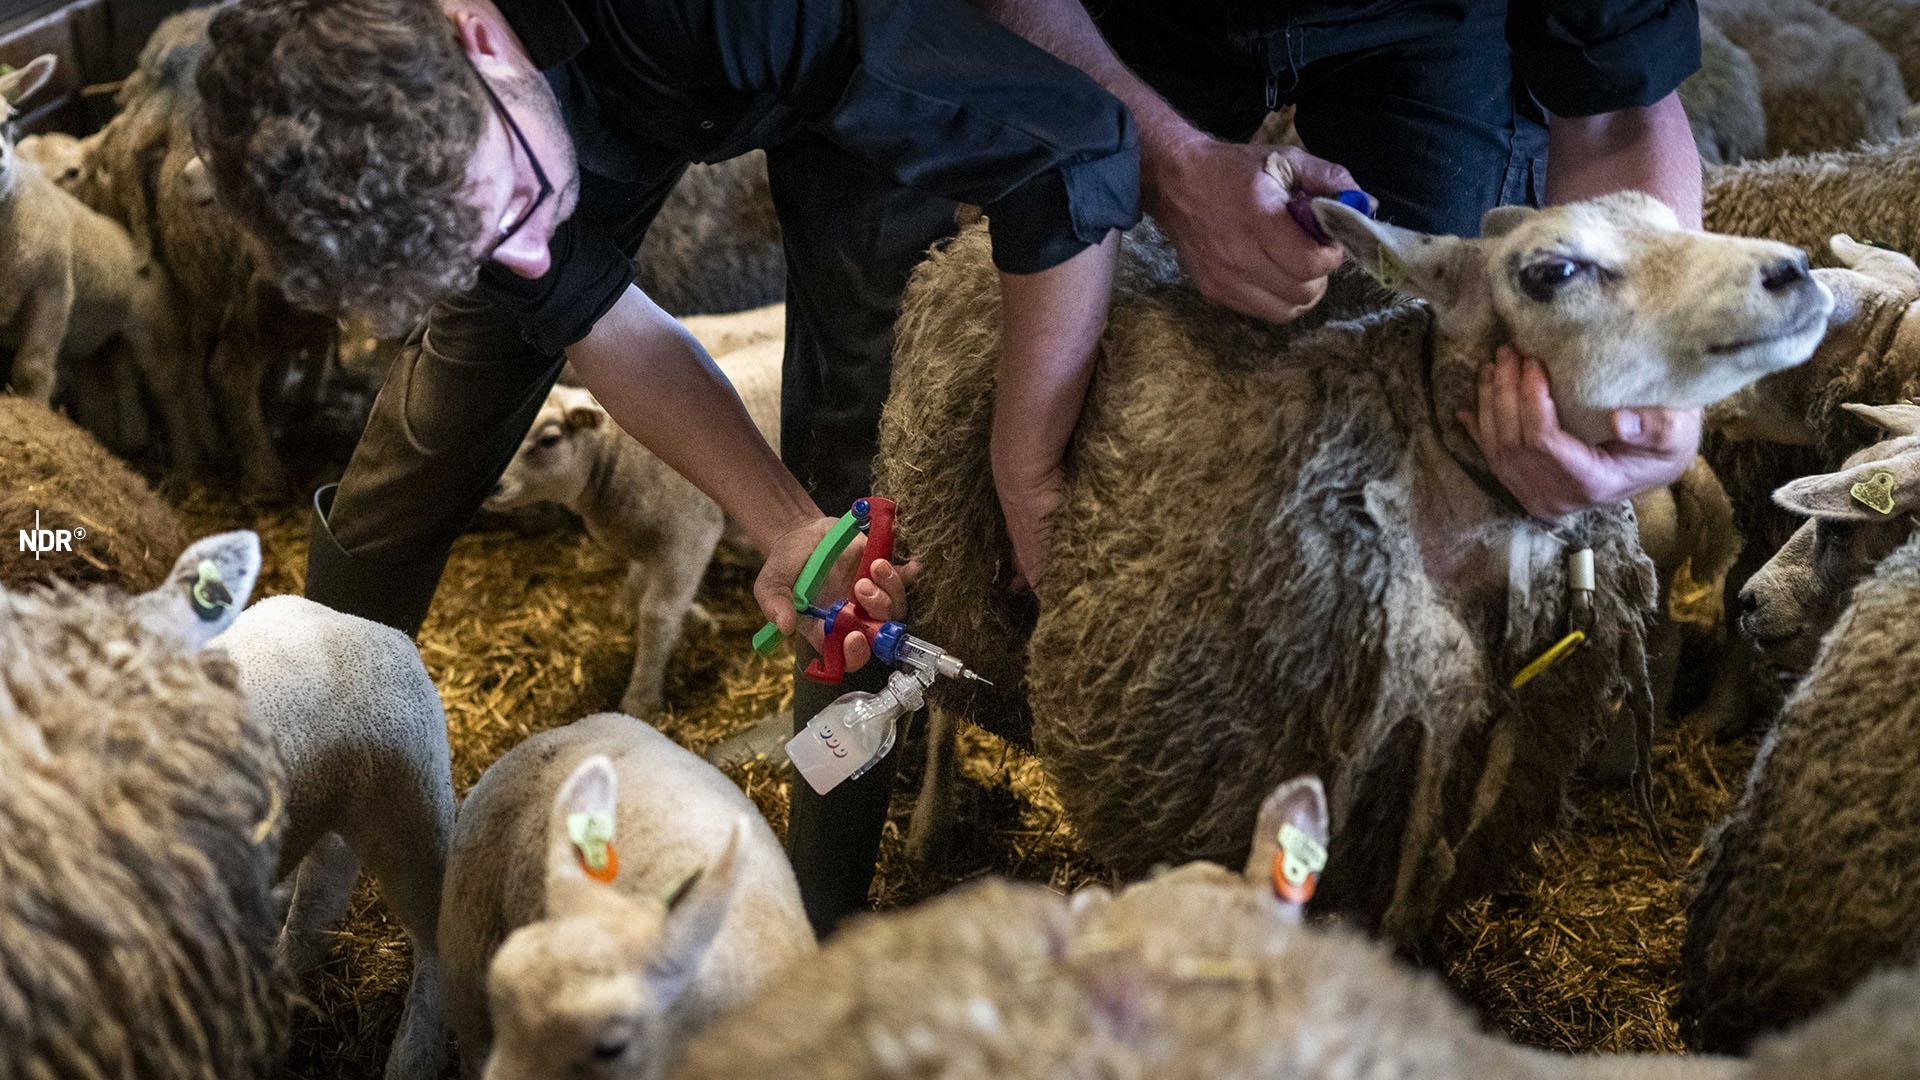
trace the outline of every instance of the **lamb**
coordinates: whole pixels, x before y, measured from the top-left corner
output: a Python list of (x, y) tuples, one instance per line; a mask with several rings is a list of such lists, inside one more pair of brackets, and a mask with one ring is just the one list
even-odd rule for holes
[(785, 290), (784, 248), (763, 152), (755, 151), (723, 162), (691, 165), (664, 201), (636, 255), (636, 284), (656, 303), (675, 316), (739, 311), (781, 301)]
[[(10, 253), (0, 269), (0, 345), (15, 350), (11, 384), (20, 395), (50, 404), (59, 388), (61, 364), (80, 364), (112, 345), (124, 346), (134, 367), (164, 405), (163, 417), (178, 469), (188, 473), (200, 464), (208, 436), (193, 416), (192, 399), (185, 391), (177, 330), (168, 301), (166, 272), (138, 251), (125, 231), (57, 186), (34, 163), (14, 153), (10, 138), (0, 133), (0, 249)], [(0, 77), (0, 125), (51, 76), (56, 60), (49, 54)]]
[[(1417, 938), (1453, 899), (1486, 887), (1558, 813), (1571, 773), (1597, 744), (1618, 702), (1643, 728), (1652, 721), (1644, 648), (1656, 586), (1625, 504), (1583, 512), (1555, 529), (1592, 553), (1599, 580), (1585, 646), (1518, 691), (1507, 681), (1569, 632), (1568, 556), (1497, 491), (1456, 413), (1474, 400), (1477, 373), (1504, 340), (1544, 362), (1567, 429), (1597, 442), (1609, 405), (1703, 405), (1766, 373), (1804, 360), (1823, 331), (1831, 298), (1806, 275), (1804, 254), (1774, 243), (1682, 232), (1666, 208), (1635, 194), (1537, 212), (1511, 207), (1489, 213), (1481, 240), (1422, 236), (1316, 203), (1316, 213), (1360, 264), (1428, 301), (1315, 328), (1276, 328), (1219, 313), (1179, 281), (1168, 251), (1146, 233), (1130, 239), (1098, 368), (1073, 444), (1030, 641), (1031, 603), (1008, 592), (1009, 558), (986, 459), (999, 319), (984, 232), (966, 233), (915, 272), (897, 330), (893, 392), (883, 416), (877, 487), (901, 503), (900, 531), (924, 566), (913, 600), (917, 631), (954, 649), (1008, 693), (946, 696), (941, 702), (1004, 732), (1030, 702), (1033, 742), (1089, 852), (1124, 875), (1185, 857), (1233, 858), (1255, 806), (1278, 777), (1309, 770), (1329, 777), (1339, 855), (1316, 902), (1401, 940)], [(1578, 289), (1583, 318), (1563, 316), (1558, 288)]]
[(1726, 164), (1764, 155), (1766, 144), (1766, 117), (1761, 101), (1760, 77), (1752, 58), (1709, 21), (1702, 18), (1700, 26), (1701, 42), (1701, 69), (1680, 84), (1679, 92), (1701, 160), (1710, 165)]
[(1873, 39), (1808, 0), (1702, 0), (1700, 14), (1747, 54), (1756, 66), (1766, 118), (1766, 144), (1769, 155), (1796, 154), (1837, 149), (1898, 136), (1904, 114), (1912, 106), (1896, 60)]
[[(597, 543), (630, 559), (627, 591), (634, 609), (635, 656), (621, 711), (652, 720), (661, 710), (664, 672), (704, 573), (725, 530), (725, 518), (719, 507), (609, 420), (606, 413), (587, 390), (561, 385), (553, 388), (521, 446), (484, 505), (489, 511), (509, 511), (545, 502), (558, 503), (579, 514)], [(777, 443), (782, 340), (770, 339), (724, 355), (718, 362), (766, 438)]]
[(469, 793), (457, 820), (439, 929), (449, 1005), (465, 1076), (495, 1079), (582, 1074), (642, 1078), (658, 1076), (687, 1033), (749, 996), (784, 966), (812, 954), (815, 946), (790, 866), (778, 842), (746, 797), (722, 774), (641, 721), (605, 712), (528, 738), (493, 764)]
[[(1500, 1080), (1695, 1080), (1817, 1075), (1832, 1080), (1893, 1080), (1911, 1062), (1920, 1010), (1920, 974), (1888, 977), (1807, 1030), (1766, 1046), (1751, 1066), (1725, 1059), (1630, 1056), (1572, 1058), (1520, 1047), (1487, 1033), (1435, 977), (1395, 961), (1386, 950), (1343, 927), (1297, 925), (1298, 908), (1276, 898), (1270, 857), (1250, 862), (1248, 879), (1211, 864), (1189, 864), (1113, 895), (1096, 886), (1067, 898), (1036, 885), (988, 879), (905, 911), (862, 917), (836, 934), (819, 956), (689, 1042), (675, 1080), (769, 1076), (810, 1080), (939, 1076), (948, 1080), (1113, 1076), (1359, 1080), (1418, 1077)], [(1305, 781), (1294, 781), (1269, 798), (1307, 810)], [(1257, 836), (1271, 851), (1273, 832), (1263, 824)], [(1798, 1074), (1778, 1070), (1818, 1063)]]
[[(186, 546), (187, 534), (178, 514), (139, 477), (78, 426), (36, 401), (12, 395), (0, 395), (0, 588), (58, 577), (74, 584), (104, 584), (123, 590), (145, 589), (157, 584), (170, 567), (172, 555)], [(14, 531), (34, 528), (36, 520), (49, 529), (85, 530), (67, 553), (34, 555), (12, 542)]]
[(1788, 483), (1776, 496), (1782, 505), (1812, 518), (1746, 587), (1743, 625), (1777, 661), (1799, 668), (1804, 642), (1819, 639), (1818, 649), (1759, 752), (1737, 806), (1707, 837), (1688, 903), (1682, 987), (1676, 1013), (1690, 1045), (1713, 1050), (1737, 1050), (1757, 1034), (1811, 1016), (1883, 966), (1920, 963), (1920, 689), (1908, 675), (1915, 646), (1912, 612), (1920, 597), (1920, 548), (1911, 514), (1920, 510), (1920, 406), (1853, 409), (1887, 432), (1887, 440), (1849, 459), (1845, 469)]
[(287, 765), (286, 830), (275, 881), (295, 877), (291, 907), (278, 950), (296, 976), (314, 968), (326, 956), (327, 935), (341, 919), (362, 860), (378, 881), (384, 899), (409, 934), (415, 970), (386, 1074), (390, 1078), (438, 1076), (446, 1041), (437, 955), (437, 929), (443, 872), (455, 813), (446, 722), (438, 694), (409, 638), (386, 627), (294, 596), (275, 596), (248, 608), (211, 645), (224, 650), (238, 669), (240, 685), (257, 718), (273, 732)]
[(285, 773), (270, 731), (251, 717), (231, 662), (201, 645), (225, 625), (252, 589), (259, 566), (258, 540), (251, 532), (210, 537), (188, 548), (156, 590), (131, 597), (103, 587), (82, 592), (62, 584), (16, 592), (0, 589), (0, 798), (0, 1077), (264, 1078), (273, 1075), (286, 1042), (291, 988), (274, 962), (275, 917), (269, 885), (280, 850)]

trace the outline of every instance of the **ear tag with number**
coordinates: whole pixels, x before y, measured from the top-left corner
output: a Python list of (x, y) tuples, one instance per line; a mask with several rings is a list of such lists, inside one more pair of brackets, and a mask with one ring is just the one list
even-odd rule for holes
[(613, 824), (611, 815), (600, 812), (571, 813), (567, 819), (568, 837), (575, 849), (576, 858), (583, 872), (590, 879), (604, 883), (613, 881), (618, 872), (618, 858), (612, 842)]
[(1274, 890), (1280, 898), (1291, 903), (1304, 904), (1314, 894), (1318, 876), (1326, 866), (1328, 854), (1325, 846), (1292, 824), (1284, 823), (1277, 832), (1279, 849), (1275, 855), (1272, 870)]
[(1867, 480), (1854, 484), (1849, 491), (1853, 499), (1882, 515), (1889, 516), (1894, 512), (1895, 506), (1893, 495), (1896, 480), (1892, 473), (1883, 471), (1872, 474)]
[(198, 563), (196, 579), (190, 588), (190, 603), (196, 617), (205, 622), (214, 622), (233, 605), (233, 597), (224, 584), (222, 575), (217, 565), (211, 560), (203, 559)]

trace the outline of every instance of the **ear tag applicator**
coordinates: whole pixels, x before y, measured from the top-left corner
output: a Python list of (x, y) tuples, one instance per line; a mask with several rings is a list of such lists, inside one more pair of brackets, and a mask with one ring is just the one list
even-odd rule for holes
[(197, 578), (189, 589), (191, 607), (196, 617), (205, 622), (213, 622), (232, 606), (233, 599), (229, 590), (225, 587), (222, 575), (217, 565), (212, 560), (202, 559), (197, 566)]
[(575, 849), (576, 858), (584, 874), (592, 880), (609, 884), (618, 874), (618, 855), (612, 843), (613, 823), (610, 814), (596, 812), (571, 813), (567, 819), (568, 837)]
[(1581, 626), (1591, 621), (1593, 594), (1596, 588), (1592, 550), (1588, 547), (1581, 547), (1568, 552), (1568, 576), (1570, 597), (1569, 632), (1523, 668), (1510, 682), (1510, 689), (1519, 690), (1581, 646), (1588, 638)]
[(1883, 471), (1872, 474), (1867, 480), (1854, 484), (1849, 491), (1854, 500), (1884, 516), (1890, 516), (1895, 508), (1893, 493), (1896, 479), (1892, 473)]
[(1291, 823), (1283, 823), (1278, 831), (1277, 840), (1279, 847), (1275, 854), (1272, 869), (1272, 882), (1276, 895), (1289, 903), (1305, 904), (1316, 890), (1318, 876), (1325, 868), (1328, 856), (1327, 848)]

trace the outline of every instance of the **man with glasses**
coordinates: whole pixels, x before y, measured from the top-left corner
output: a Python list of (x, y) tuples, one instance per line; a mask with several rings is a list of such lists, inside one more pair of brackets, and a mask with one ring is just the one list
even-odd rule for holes
[[(784, 630), (795, 626), (789, 588), (830, 521), (865, 491), (889, 369), (892, 322), (907, 273), (929, 244), (950, 232), (960, 202), (987, 209), (1005, 302), (1007, 365), (997, 405), (996, 479), (1029, 570), (1104, 317), (1120, 230), (1137, 221), (1138, 157), (1127, 111), (1087, 77), (957, 0), (244, 0), (217, 13), (198, 81), (204, 106), (197, 136), (221, 197), (255, 235), (291, 300), (320, 311), (357, 310), (414, 332), (391, 368), (341, 483), (317, 494), (306, 590), (312, 599), (415, 633), (454, 541), (506, 467), (565, 361), (622, 427), (716, 500), (768, 556), (754, 595)], [(632, 252), (687, 162), (720, 160), (763, 146), (787, 249), (789, 308), (780, 457), (768, 450), (722, 375), (691, 337), (633, 286)], [(824, 798), (795, 783), (789, 842), (811, 917), (822, 931), (865, 901), (891, 781), (891, 761)], [(797, 680), (797, 725), (843, 691)], [(892, 594), (863, 596), (882, 608), (900, 594), (899, 574), (876, 577)]]

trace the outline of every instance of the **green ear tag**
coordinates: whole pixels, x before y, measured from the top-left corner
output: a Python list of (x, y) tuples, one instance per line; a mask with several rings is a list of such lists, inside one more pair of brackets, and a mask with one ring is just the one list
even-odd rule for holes
[(1289, 884), (1299, 885), (1305, 882), (1308, 876), (1322, 872), (1326, 866), (1328, 855), (1326, 848), (1313, 838), (1290, 823), (1281, 824), (1277, 837), (1283, 856), (1283, 874)]
[(569, 839), (576, 850), (584, 867), (589, 874), (601, 874), (608, 869), (610, 844), (613, 834), (613, 822), (610, 814), (598, 812), (571, 813), (566, 820)]
[(1404, 279), (1405, 265), (1385, 246), (1376, 249), (1376, 257), (1374, 265), (1370, 268), (1370, 272), (1383, 289), (1396, 290)]
[(215, 621), (232, 606), (233, 597), (224, 584), (222, 575), (217, 565), (210, 560), (202, 559), (197, 568), (197, 577), (190, 589), (190, 602), (195, 615), (202, 621), (210, 622)]
[(1883, 471), (1872, 474), (1868, 479), (1852, 486), (1850, 493), (1854, 500), (1883, 515), (1891, 515), (1895, 508), (1893, 493), (1896, 479), (1892, 473)]

